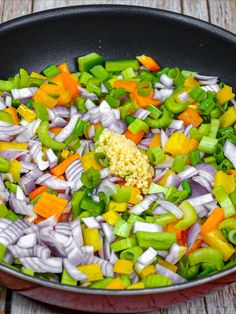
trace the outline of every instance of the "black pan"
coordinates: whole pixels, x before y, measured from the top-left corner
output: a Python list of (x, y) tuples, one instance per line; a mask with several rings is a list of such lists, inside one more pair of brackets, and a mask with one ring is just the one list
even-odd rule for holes
[[(99, 5), (93, 6), (70, 7), (42, 12), (26, 16), (0, 25), (0, 75), (1, 79), (6, 78), (18, 72), (20, 67), (24, 67), (29, 71), (34, 70), (39, 71), (46, 66), (53, 63), (57, 64), (66, 61), (72, 69), (76, 71), (76, 58), (92, 51), (100, 52), (106, 59), (123, 58), (132, 58), (143, 53), (155, 57), (161, 66), (177, 66), (184, 69), (194, 70), (207, 75), (216, 75), (232, 86), (236, 87), (236, 64), (235, 60), (236, 44), (236, 36), (231, 33), (202, 21), (173, 13), (143, 7)], [(56, 305), (86, 311), (122, 313), (148, 311), (182, 302), (207, 293), (212, 290), (235, 281), (236, 277), (236, 267), (218, 274), (202, 279), (175, 286), (137, 291), (119, 291), (91, 290), (85, 288), (64, 286), (31, 277), (0, 265), (0, 282), (8, 287), (18, 291), (22, 294), (37, 300)]]

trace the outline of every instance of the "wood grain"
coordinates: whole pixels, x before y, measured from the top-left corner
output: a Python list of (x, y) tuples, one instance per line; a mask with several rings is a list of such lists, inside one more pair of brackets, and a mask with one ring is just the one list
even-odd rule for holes
[[(177, 12), (192, 16), (213, 23), (236, 33), (236, 0), (0, 0), (0, 22), (4, 21), (33, 12), (59, 7), (72, 5), (105, 4), (123, 4), (145, 6)], [(197, 313), (202, 314), (209, 313), (211, 314), (236, 313), (236, 284), (232, 284), (218, 292), (213, 293), (204, 298), (199, 299), (166, 309), (149, 313), (150, 314), (179, 314), (188, 313), (193, 314)], [(18, 294), (13, 292), (11, 302), (10, 314), (59, 314), (68, 313), (67, 310), (56, 308), (30, 300)], [(6, 313), (6, 289), (0, 286), (0, 314)], [(69, 314), (73, 314), (72, 310)]]

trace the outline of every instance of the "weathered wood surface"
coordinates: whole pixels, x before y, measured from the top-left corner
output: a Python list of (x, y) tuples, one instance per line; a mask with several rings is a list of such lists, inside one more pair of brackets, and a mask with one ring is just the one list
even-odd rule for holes
[[(236, 0), (0, 0), (0, 22), (6, 21), (29, 13), (59, 7), (74, 5), (97, 4), (122, 4), (144, 6), (167, 10), (181, 13), (205, 20), (236, 33)], [(172, 314), (188, 313), (193, 314), (197, 313), (202, 314), (208, 313), (213, 314), (230, 314), (236, 313), (236, 284), (233, 284), (217, 292), (213, 293), (204, 298), (200, 298), (193, 301), (184, 303), (180, 305), (171, 307), (157, 312), (152, 312), (148, 314), (155, 314), (159, 313)], [(16, 293), (6, 292), (5, 287), (0, 287), (0, 314), (8, 313), (13, 314), (49, 314), (68, 313), (67, 310), (59, 309), (32, 301)], [(74, 311), (69, 311), (72, 314)]]

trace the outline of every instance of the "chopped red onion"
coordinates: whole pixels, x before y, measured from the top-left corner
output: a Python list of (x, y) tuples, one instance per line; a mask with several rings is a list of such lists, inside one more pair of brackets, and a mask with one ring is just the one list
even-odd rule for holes
[(38, 89), (37, 87), (29, 87), (29, 88), (13, 89), (12, 88), (11, 93), (13, 97), (13, 99), (22, 99), (31, 97), (35, 94)]
[(34, 161), (37, 165), (40, 170), (42, 171), (46, 170), (49, 166), (49, 162), (42, 159), (44, 154), (43, 155), (41, 143), (34, 141), (30, 147), (29, 149), (29, 153), (30, 153)]
[(63, 262), (66, 272), (75, 280), (80, 281), (87, 280), (88, 278), (88, 276), (80, 271), (79, 271), (77, 267), (71, 263), (69, 259), (64, 259)]
[(82, 253), (85, 253), (90, 255), (94, 255), (94, 247), (92, 246), (81, 246), (80, 248)]
[(21, 133), (25, 130), (24, 129), (23, 127), (19, 125), (15, 125), (8, 123), (4, 121), (0, 121), (0, 132), (9, 136), (13, 136)]
[(157, 254), (158, 255), (164, 258), (166, 258), (168, 256), (169, 252), (170, 251), (164, 250), (156, 250)]
[(153, 202), (156, 201), (157, 198), (156, 195), (147, 195), (141, 202), (136, 205), (133, 206), (129, 211), (129, 213), (133, 213), (137, 215), (139, 215), (143, 212), (146, 211)]
[(236, 102), (235, 98), (233, 98), (230, 100), (234, 106), (234, 107), (236, 111)]
[(54, 107), (53, 110), (56, 116), (58, 117), (65, 118), (69, 118), (70, 116), (70, 111), (68, 107), (60, 105), (58, 105)]
[(210, 193), (196, 197), (187, 199), (185, 200), (188, 201), (193, 207), (201, 205), (205, 205), (205, 204), (213, 201), (214, 199), (211, 193)]
[(43, 258), (41, 259), (46, 259), (50, 257), (51, 253), (49, 249), (47, 249), (49, 248), (43, 245), (37, 244), (38, 245), (34, 246), (33, 251), (33, 256)]
[(34, 216), (33, 205), (27, 204), (26, 201), (19, 200), (15, 198), (13, 198), (9, 200), (9, 203), (10, 207), (15, 213), (24, 215), (29, 216)]
[(54, 168), (56, 166), (58, 162), (58, 158), (54, 152), (51, 148), (50, 148), (46, 150), (46, 156), (49, 163), (50, 169)]
[(190, 130), (194, 127), (192, 126), (194, 125), (190, 124), (185, 128), (184, 133), (187, 137), (190, 137)]
[(201, 176), (196, 176), (192, 178), (192, 180), (198, 183), (202, 186), (209, 192), (213, 191), (212, 190), (211, 184), (209, 183), (207, 179)]
[(211, 211), (212, 210), (216, 208), (217, 206), (217, 202), (215, 199), (214, 201), (204, 204), (204, 205), (207, 209)]
[(167, 142), (169, 138), (168, 137), (163, 129), (161, 129), (161, 134), (160, 138), (161, 142), (161, 146), (164, 150), (165, 145)]
[(213, 79), (219, 80), (218, 79), (218, 77), (216, 76), (208, 76), (196, 74), (194, 77), (196, 80), (207, 81)]
[(14, 160), (23, 155), (28, 151), (24, 150), (14, 150), (10, 149), (8, 150), (2, 150), (4, 151), (0, 152), (0, 156), (1, 156), (6, 159), (9, 160)]
[(115, 263), (118, 259), (118, 258), (114, 251), (112, 250), (110, 257), (110, 264), (114, 265)]
[(162, 200), (158, 200), (159, 205), (163, 206), (166, 209), (170, 212), (174, 214), (178, 219), (181, 219), (183, 217), (183, 213), (177, 206), (170, 202)]
[(175, 264), (181, 259), (186, 252), (187, 250), (187, 248), (183, 246), (179, 246), (178, 244), (174, 243), (171, 248), (167, 257), (166, 256), (166, 261), (170, 263)]
[(72, 235), (71, 228), (70, 224), (68, 223), (57, 223), (55, 226), (55, 231), (64, 235), (68, 237), (70, 237)]
[(155, 169), (162, 169), (171, 168), (173, 163), (174, 158), (172, 157), (167, 157), (165, 161), (164, 162), (159, 164), (156, 166), (155, 165)]
[(135, 269), (136, 273), (140, 274), (143, 270), (145, 267), (143, 264), (137, 262), (134, 266), (134, 271)]
[(216, 84), (218, 80), (217, 78), (211, 78), (213, 79), (205, 80), (200, 80), (200, 83), (203, 85), (218, 85)]
[(229, 159), (232, 164), (233, 164), (234, 168), (236, 168), (236, 147), (233, 143), (228, 140), (226, 140), (225, 145), (224, 143), (223, 149), (225, 157)]
[(38, 223), (38, 227), (42, 228), (49, 227), (53, 228), (57, 223), (57, 218), (54, 214), (53, 216), (51, 216), (48, 218)]
[(149, 223), (145, 222), (135, 221), (134, 226), (133, 233), (136, 233), (140, 231), (157, 232), (162, 232), (162, 226), (158, 224), (153, 223)]
[(67, 121), (64, 119), (60, 117), (56, 117), (52, 122), (51, 124), (50, 122), (49, 128), (56, 127), (60, 127), (62, 128), (66, 126), (67, 125)]
[(106, 241), (105, 242), (103, 246), (104, 259), (109, 260), (111, 256), (110, 249), (110, 243)]
[(219, 85), (217, 84), (213, 84), (211, 85), (201, 86), (201, 88), (207, 92), (208, 91), (214, 92), (217, 93), (220, 89)]
[(60, 258), (55, 257), (51, 257), (47, 259), (43, 259), (36, 257), (27, 257), (25, 258), (20, 258), (20, 262), (22, 263), (24, 267), (31, 269), (36, 272), (43, 273), (61, 273), (62, 271), (62, 259)]
[(81, 226), (80, 220), (78, 219), (76, 220), (75, 220), (70, 223), (71, 225), (72, 234), (75, 241), (78, 246), (82, 246), (84, 244), (82, 231)]
[(157, 254), (155, 250), (153, 248), (149, 247), (142, 255), (138, 257), (137, 262), (145, 266), (147, 266), (151, 264), (155, 261)]
[(41, 245), (42, 243), (45, 245), (50, 249), (54, 256), (65, 257), (65, 252), (61, 244), (55, 237), (52, 233), (52, 229), (48, 228), (42, 228), (39, 233), (40, 243)]
[(157, 206), (157, 208), (156, 206), (152, 212), (152, 215), (159, 215), (164, 214), (168, 212), (163, 206)]
[(198, 171), (199, 175), (205, 178), (211, 183), (214, 181), (214, 176), (216, 173), (217, 172), (214, 167), (209, 164), (205, 163), (201, 163), (195, 166), (195, 167)]
[(100, 86), (101, 92), (101, 93), (105, 94), (109, 93), (108, 89), (107, 89), (103, 83), (102, 82)]
[(190, 250), (192, 246), (196, 241), (200, 233), (201, 229), (201, 225), (198, 221), (194, 223), (189, 230), (187, 237), (187, 244), (188, 250)]
[(179, 173), (178, 172), (178, 177), (179, 177), (181, 181), (191, 178), (194, 176), (198, 175), (198, 171), (195, 167), (189, 166), (187, 166), (184, 171), (183, 171)]
[(11, 251), (7, 251), (4, 257), (3, 262), (4, 262), (11, 265), (11, 263), (12, 265), (15, 259), (14, 256), (9, 252)]
[(30, 233), (32, 234), (25, 235), (20, 238), (17, 243), (17, 245), (21, 248), (25, 248), (25, 249), (34, 247), (36, 245), (37, 241), (37, 234), (35, 233)]
[(110, 180), (105, 178), (105, 180), (104, 178), (98, 187), (97, 190), (97, 195), (99, 192), (103, 192), (109, 196), (110, 196), (116, 193), (117, 188), (115, 184), (110, 181)]
[(163, 73), (160, 77), (160, 82), (167, 87), (171, 87), (173, 84), (173, 78), (169, 77), (168, 75), (164, 73), (164, 75)]
[(95, 229), (99, 229), (101, 228), (100, 225), (95, 218), (96, 217), (84, 217), (86, 218), (82, 218), (82, 220), (88, 229), (89, 228)]
[(72, 116), (68, 124), (55, 136), (55, 140), (60, 142), (64, 142), (67, 137), (70, 136), (73, 131), (79, 117), (79, 114), (76, 114)]
[(16, 245), (12, 245), (8, 246), (8, 249), (14, 257), (15, 258), (22, 258), (32, 256), (33, 250), (32, 252), (32, 248), (22, 248)]
[(168, 176), (165, 186), (173, 186), (178, 187), (181, 181), (178, 175), (174, 174), (170, 174), (172, 175)]
[(108, 224), (106, 223), (102, 223), (101, 226), (104, 233), (104, 236), (107, 242), (110, 243), (115, 241), (116, 237), (114, 234), (114, 228)]
[(157, 82), (154, 84), (155, 89), (156, 88), (160, 88), (158, 89), (166, 88), (166, 86), (161, 83)]
[(143, 120), (147, 118), (147, 117), (150, 113), (150, 111), (140, 108), (134, 113), (134, 114), (133, 116), (139, 119)]
[(161, 130), (159, 129), (151, 129), (151, 132), (154, 134), (160, 134)]
[(190, 97), (188, 93), (187, 92), (183, 92), (177, 96), (178, 98), (181, 102), (185, 102), (189, 100)]
[(176, 273), (158, 264), (156, 264), (156, 267), (155, 265), (158, 274), (164, 275), (165, 276), (169, 278), (174, 284), (178, 284), (183, 283), (187, 281), (186, 279), (180, 276)]
[(78, 86), (78, 89), (80, 92), (81, 97), (93, 100), (98, 100), (98, 99), (97, 95), (93, 93), (89, 93), (86, 89), (81, 87), (82, 86)]
[(172, 120), (171, 124), (170, 124), (169, 128), (176, 130), (179, 130), (183, 128), (184, 126), (184, 122), (181, 120)]
[(155, 176), (152, 181), (155, 183), (159, 181), (160, 179), (164, 177), (168, 170), (169, 169), (160, 170), (162, 169), (155, 169)]

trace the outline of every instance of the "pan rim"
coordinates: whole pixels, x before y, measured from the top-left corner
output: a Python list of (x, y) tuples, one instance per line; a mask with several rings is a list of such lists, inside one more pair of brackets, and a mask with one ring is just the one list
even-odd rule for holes
[[(121, 13), (127, 15), (133, 14), (140, 15), (146, 14), (157, 18), (161, 17), (167, 20), (173, 19), (178, 23), (184, 23), (191, 27), (195, 27), (199, 29), (207, 32), (217, 37), (222, 38), (230, 42), (236, 46), (236, 35), (229, 31), (217, 26), (196, 18), (174, 12), (141, 6), (125, 5), (84, 5), (80, 6), (74, 6), (62, 7), (33, 13), (22, 16), (0, 24), (0, 35), (12, 31), (16, 28), (40, 21), (60, 17), (84, 14), (96, 14), (99, 12), (100, 14), (117, 13)], [(194, 280), (184, 283), (170, 286), (155, 288), (149, 288), (137, 290), (116, 290), (94, 289), (76, 286), (76, 287), (54, 282), (30, 276), (0, 264), (0, 270), (21, 279), (47, 287), (65, 291), (94, 295), (121, 296), (148, 295), (151, 294), (166, 293), (195, 287), (199, 285), (203, 285), (222, 278), (236, 272), (236, 266), (213, 275), (200, 279)]]

